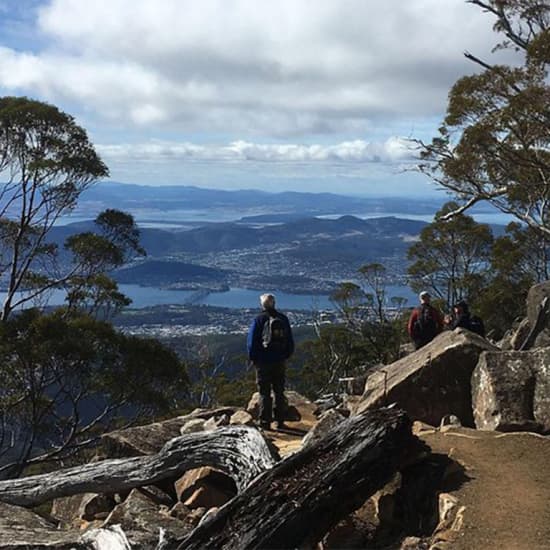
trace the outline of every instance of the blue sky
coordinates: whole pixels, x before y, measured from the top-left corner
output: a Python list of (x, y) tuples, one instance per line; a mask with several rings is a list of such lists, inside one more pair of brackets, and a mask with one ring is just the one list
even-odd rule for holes
[(74, 116), (86, 128), (116, 181), (150, 184), (191, 184), (210, 188), (317, 191), (370, 195), (434, 195), (434, 186), (418, 175), (405, 170), (414, 161), (406, 137), (430, 139), (444, 114), (448, 89), (459, 76), (476, 70), (462, 55), (466, 49), (488, 59), (497, 38), (492, 31), (492, 17), (461, 0), (211, 0), (0, 0), (0, 94), (24, 95), (53, 103)]

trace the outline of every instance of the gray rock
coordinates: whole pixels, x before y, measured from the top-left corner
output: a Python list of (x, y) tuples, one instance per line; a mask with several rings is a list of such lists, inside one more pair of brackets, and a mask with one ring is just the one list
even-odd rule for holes
[(36, 550), (46, 549), (67, 550), (74, 548), (81, 548), (80, 539), (82, 533), (77, 531), (64, 531), (58, 530), (56, 525), (47, 521), (30, 510), (0, 502), (0, 549), (7, 549), (26, 548)]
[(505, 431), (532, 431), (550, 433), (550, 348), (540, 348), (530, 351), (487, 352), (482, 354), (472, 376), (472, 400), (475, 422), (478, 429)]
[(132, 548), (140, 549), (145, 548), (155, 548), (159, 540), (159, 529), (164, 530), (164, 540), (168, 542), (181, 538), (191, 531), (192, 526), (175, 518), (168, 513), (162, 513), (158, 505), (154, 502), (144, 493), (138, 489), (133, 489), (127, 499), (121, 504), (116, 507), (105, 521), (103, 527), (120, 525), (125, 533)]
[(412, 419), (421, 421), (431, 425), (438, 425), (442, 417), (449, 414), (457, 415), (466, 426), (474, 427), (470, 383), (471, 376), (480, 355), (484, 351), (497, 351), (498, 349), (485, 339), (469, 331), (462, 329), (443, 332), (427, 345), (414, 353), (393, 363), (374, 373), (367, 380), (366, 389), (355, 409), (357, 413), (387, 404), (394, 403), (406, 411)]
[[(544, 298), (549, 297), (550, 299), (550, 281), (546, 281), (530, 288), (527, 298), (527, 314), (529, 326), (534, 327), (535, 323)], [(550, 346), (550, 327), (546, 327), (536, 338), (533, 348)]]
[(510, 345), (512, 350), (519, 350), (521, 346), (527, 338), (531, 329), (529, 319), (525, 318), (519, 324), (517, 328), (513, 334), (510, 341)]
[(221, 416), (225, 414), (232, 415), (236, 409), (230, 406), (218, 409), (196, 409), (191, 414), (145, 425), (110, 432), (101, 436), (101, 450), (104, 457), (109, 458), (117, 458), (152, 454), (156, 453), (170, 440), (181, 435), (181, 428), (192, 420), (199, 419), (206, 420), (212, 417)]

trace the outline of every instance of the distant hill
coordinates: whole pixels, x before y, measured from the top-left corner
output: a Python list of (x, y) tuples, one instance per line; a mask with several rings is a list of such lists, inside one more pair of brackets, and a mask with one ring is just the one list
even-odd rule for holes
[(206, 189), (193, 186), (150, 186), (109, 182), (103, 182), (85, 191), (82, 195), (78, 207), (80, 211), (90, 212), (108, 207), (126, 210), (131, 212), (140, 209), (170, 212), (185, 210), (211, 210), (230, 209), (243, 212), (254, 210), (265, 215), (282, 214), (288, 215), (299, 214), (314, 215), (373, 212), (382, 214), (392, 212), (432, 215), (443, 203), (439, 198), (417, 199), (355, 197), (330, 193), (283, 192), (275, 193), (256, 190), (230, 190)]
[(146, 260), (135, 265), (117, 270), (114, 274), (115, 279), (120, 283), (135, 284), (142, 284), (148, 286), (156, 286), (161, 287), (167, 285), (178, 283), (202, 283), (209, 284), (215, 282), (222, 283), (225, 279), (227, 275), (225, 271), (193, 264), (174, 261)]
[[(311, 244), (315, 241), (330, 238), (348, 238), (361, 236), (371, 241), (381, 237), (401, 239), (403, 235), (416, 236), (426, 224), (426, 222), (388, 217), (363, 220), (353, 216), (343, 216), (336, 219), (304, 218), (281, 224), (257, 227), (253, 225), (233, 222), (223, 223), (213, 223), (185, 231), (173, 231), (145, 228), (141, 228), (141, 242), (148, 255), (158, 257), (180, 252), (199, 253), (244, 249), (265, 245), (291, 243), (298, 241), (306, 241)], [(69, 235), (78, 231), (93, 230), (93, 224), (88, 222), (56, 227), (52, 230), (53, 241), (60, 243)]]

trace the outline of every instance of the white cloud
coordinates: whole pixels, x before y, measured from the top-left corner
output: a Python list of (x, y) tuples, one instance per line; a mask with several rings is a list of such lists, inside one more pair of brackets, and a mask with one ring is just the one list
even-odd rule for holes
[[(39, 10), (36, 32), (46, 37), (48, 46), (34, 53), (12, 48), (0, 48), (0, 87), (11, 92), (22, 92), (55, 102), (66, 101), (123, 127), (138, 127), (181, 132), (234, 133), (251, 137), (268, 135), (282, 137), (330, 134), (359, 135), (372, 125), (381, 127), (384, 120), (414, 119), (442, 114), (449, 86), (461, 74), (474, 68), (461, 58), (465, 48), (485, 55), (496, 40), (490, 30), (492, 19), (461, 0), (386, 0), (382, 2), (359, 0), (280, 0), (273, 2), (254, 0), (104, 0), (52, 0)], [(360, 145), (348, 145), (347, 155), (364, 155)], [(298, 148), (281, 155), (314, 155), (309, 151)]]
[(415, 156), (414, 151), (406, 140), (395, 136), (383, 142), (369, 142), (362, 140), (349, 141), (331, 145), (314, 144), (310, 145), (296, 144), (260, 144), (239, 140), (226, 145), (203, 145), (155, 140), (147, 143), (131, 144), (97, 145), (97, 149), (107, 161), (120, 162), (131, 162), (197, 161), (226, 162), (303, 163), (309, 164), (354, 163), (392, 163), (398, 165), (403, 162), (414, 160)]

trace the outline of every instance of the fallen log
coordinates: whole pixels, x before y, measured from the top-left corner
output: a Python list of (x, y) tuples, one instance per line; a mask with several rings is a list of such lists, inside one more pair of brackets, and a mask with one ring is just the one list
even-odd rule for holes
[(358, 508), (374, 493), (385, 485), (400, 468), (427, 449), (411, 432), (411, 422), (402, 410), (390, 409), (378, 409), (369, 411), (343, 421), (318, 442), (292, 455), (261, 475), (242, 493), (238, 495), (204, 521), (187, 537), (178, 544), (166, 548), (183, 550), (228, 549), (238, 548), (242, 550), (260, 549), (300, 548), (316, 543), (339, 521)]
[(245, 426), (231, 426), (208, 432), (201, 432), (178, 437), (171, 440), (157, 454), (123, 459), (111, 459), (53, 472), (17, 479), (0, 481), (0, 501), (20, 506), (33, 506), (60, 497), (89, 492), (96, 493), (106, 492), (111, 493), (127, 491), (133, 488), (177, 477), (187, 470), (204, 466), (210, 466), (225, 473), (234, 480), (239, 491), (243, 491), (254, 478), (263, 471), (272, 467), (278, 458), (263, 436), (256, 428)]

